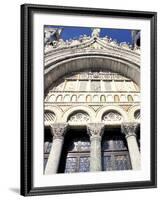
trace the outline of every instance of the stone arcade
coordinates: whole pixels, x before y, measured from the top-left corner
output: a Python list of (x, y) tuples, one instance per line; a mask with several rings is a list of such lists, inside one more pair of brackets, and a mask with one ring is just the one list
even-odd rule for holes
[(44, 115), (45, 122), (44, 135), (44, 174), (81, 172), (119, 170), (140, 170), (140, 91), (139, 87), (140, 83), (140, 49), (136, 44), (134, 48), (125, 43), (119, 44), (110, 38), (106, 37), (99, 37), (100, 29), (93, 29), (91, 37), (85, 35), (76, 40), (65, 41), (61, 39), (48, 42), (45, 43), (45, 84)]

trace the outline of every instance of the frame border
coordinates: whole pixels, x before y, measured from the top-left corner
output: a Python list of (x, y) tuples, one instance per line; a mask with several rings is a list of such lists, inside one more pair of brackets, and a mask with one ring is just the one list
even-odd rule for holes
[[(21, 126), (20, 130), (21, 146), (21, 156), (20, 190), (20, 194), (24, 196), (45, 195), (53, 194), (57, 194), (89, 192), (99, 192), (104, 191), (137, 189), (150, 188), (157, 188), (157, 12), (142, 11), (122, 10), (90, 8), (78, 7), (58, 6), (27, 4), (22, 4), (21, 7)], [(33, 40), (32, 36), (33, 20), (33, 12), (53, 13), (51, 12), (57, 13), (81, 15), (100, 16), (114, 16), (127, 18), (131, 18), (150, 19), (151, 33), (150, 46), (151, 44), (151, 62), (150, 60), (151, 75), (150, 80), (151, 78), (151, 109), (150, 107), (151, 115), (151, 137), (150, 135), (151, 143), (151, 150), (150, 154), (151, 156), (150, 160), (151, 162), (150, 171), (151, 177), (150, 181), (141, 181), (117, 183), (108, 183), (96, 184), (80, 185), (62, 186), (40, 187), (33, 187), (33, 165), (32, 167), (33, 159), (33, 107), (33, 74), (32, 76), (33, 66), (32, 62), (33, 60), (33, 54), (32, 50)]]

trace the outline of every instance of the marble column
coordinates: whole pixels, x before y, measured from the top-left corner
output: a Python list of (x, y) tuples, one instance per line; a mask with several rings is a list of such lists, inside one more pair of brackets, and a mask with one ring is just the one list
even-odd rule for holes
[(90, 171), (100, 171), (102, 170), (101, 161), (101, 142), (102, 136), (104, 129), (104, 124), (102, 123), (89, 123), (87, 126), (87, 132), (90, 136), (91, 147), (90, 148)]
[(122, 131), (125, 135), (127, 142), (130, 158), (132, 166), (132, 169), (135, 170), (139, 170), (140, 168), (140, 154), (137, 141), (136, 136), (136, 130), (138, 126), (138, 124), (136, 123), (128, 122), (126, 123), (122, 123), (121, 128)]
[(50, 125), (51, 129), (51, 132), (53, 136), (53, 140), (51, 149), (46, 166), (45, 170), (45, 174), (53, 174), (57, 173), (59, 165), (59, 163), (61, 155), (63, 145), (64, 141), (64, 135), (66, 132), (67, 128), (67, 124), (65, 123), (56, 123), (58, 124), (54, 124)]

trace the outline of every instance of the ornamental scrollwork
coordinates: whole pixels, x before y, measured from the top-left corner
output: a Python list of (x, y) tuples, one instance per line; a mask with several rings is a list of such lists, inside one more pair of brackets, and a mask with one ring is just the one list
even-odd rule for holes
[(90, 120), (90, 118), (88, 114), (84, 112), (79, 112), (77, 113), (76, 113), (70, 116), (68, 120), (68, 122), (72, 122), (76, 123), (79, 122), (89, 122)]
[(121, 121), (123, 119), (121, 114), (117, 113), (119, 112), (112, 111), (107, 113), (103, 116), (102, 120), (103, 122), (116, 121)]

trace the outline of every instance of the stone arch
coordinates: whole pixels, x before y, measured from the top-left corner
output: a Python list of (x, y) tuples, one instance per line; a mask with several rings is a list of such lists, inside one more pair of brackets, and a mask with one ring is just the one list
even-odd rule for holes
[(128, 112), (129, 120), (134, 121), (139, 121), (137, 122), (141, 121), (139, 119), (135, 119), (134, 114), (137, 110), (140, 110), (140, 106), (136, 105), (134, 106), (132, 106), (129, 110)]
[(128, 102), (133, 102), (134, 101), (132, 95), (127, 95), (127, 98)]
[(53, 94), (52, 94), (48, 96), (47, 95), (46, 101), (49, 102), (55, 102), (56, 98), (57, 97)]
[(71, 98), (71, 102), (77, 102), (77, 95), (72, 95)]
[(85, 96), (83, 94), (79, 94), (81, 95), (78, 95), (78, 102), (84, 102), (85, 100)]
[(91, 95), (87, 95), (86, 98), (86, 102), (92, 102), (92, 98)]
[(93, 98), (92, 102), (99, 102), (100, 101), (99, 96), (100, 95), (93, 95)]
[[(125, 110), (124, 110), (119, 106), (113, 106), (112, 105), (108, 106), (100, 107), (102, 108), (98, 110), (97, 113), (96, 118), (98, 122), (101, 122), (102, 120), (103, 115), (108, 112), (110, 111), (114, 111), (119, 113), (123, 118), (123, 121), (128, 121), (128, 116)], [(121, 123), (119, 122), (118, 122), (119, 124)]]
[(70, 102), (70, 95), (68, 94), (67, 93), (64, 97), (64, 102)]
[[(45, 105), (44, 111), (44, 115), (46, 111), (47, 113), (48, 111), (54, 113), (55, 115), (55, 121), (53, 122), (60, 122), (61, 118), (63, 113), (61, 109), (56, 106), (52, 105)], [(50, 124), (45, 124), (45, 126), (48, 126)]]
[(79, 110), (77, 111), (76, 111), (69, 115), (67, 121), (69, 124), (75, 124), (76, 125), (82, 123), (80, 124), (84, 123), (82, 124), (86, 123), (89, 123), (90, 121), (90, 116), (85, 111)]
[(106, 102), (106, 96), (105, 95), (101, 95), (100, 98), (100, 102)]
[(123, 117), (120, 113), (115, 110), (112, 110), (105, 112), (102, 117), (101, 121), (104, 123), (111, 124), (111, 123), (114, 124), (123, 122)]
[(90, 118), (90, 122), (94, 122), (95, 120), (95, 116), (96, 114), (93, 109), (87, 106), (75, 106), (70, 108), (69, 108), (64, 114), (62, 118), (62, 122), (67, 122), (70, 115), (75, 112), (80, 111), (84, 112), (88, 114)]
[(45, 91), (47, 92), (53, 82), (66, 75), (71, 73), (72, 72), (77, 72), (90, 69), (98, 69), (98, 67), (103, 71), (110, 71), (118, 73), (132, 80), (139, 86), (140, 84), (140, 66), (130, 61), (125, 60), (122, 58), (118, 58), (111, 56), (107, 55), (103, 55), (100, 53), (95, 55), (91, 54), (87, 55), (82, 54), (81, 56), (74, 56), (74, 55), (69, 58), (67, 58), (64, 56), (62, 56), (60, 61), (57, 61), (55, 64), (54, 62), (49, 65), (45, 67)]
[(45, 126), (47, 126), (54, 123), (56, 119), (55, 113), (51, 111), (47, 110), (45, 110), (44, 114), (44, 118)]
[(119, 95), (114, 95), (114, 102), (116, 103), (120, 102), (120, 98)]
[(58, 95), (56, 98), (56, 102), (62, 102), (63, 100), (63, 96), (62, 95)]

